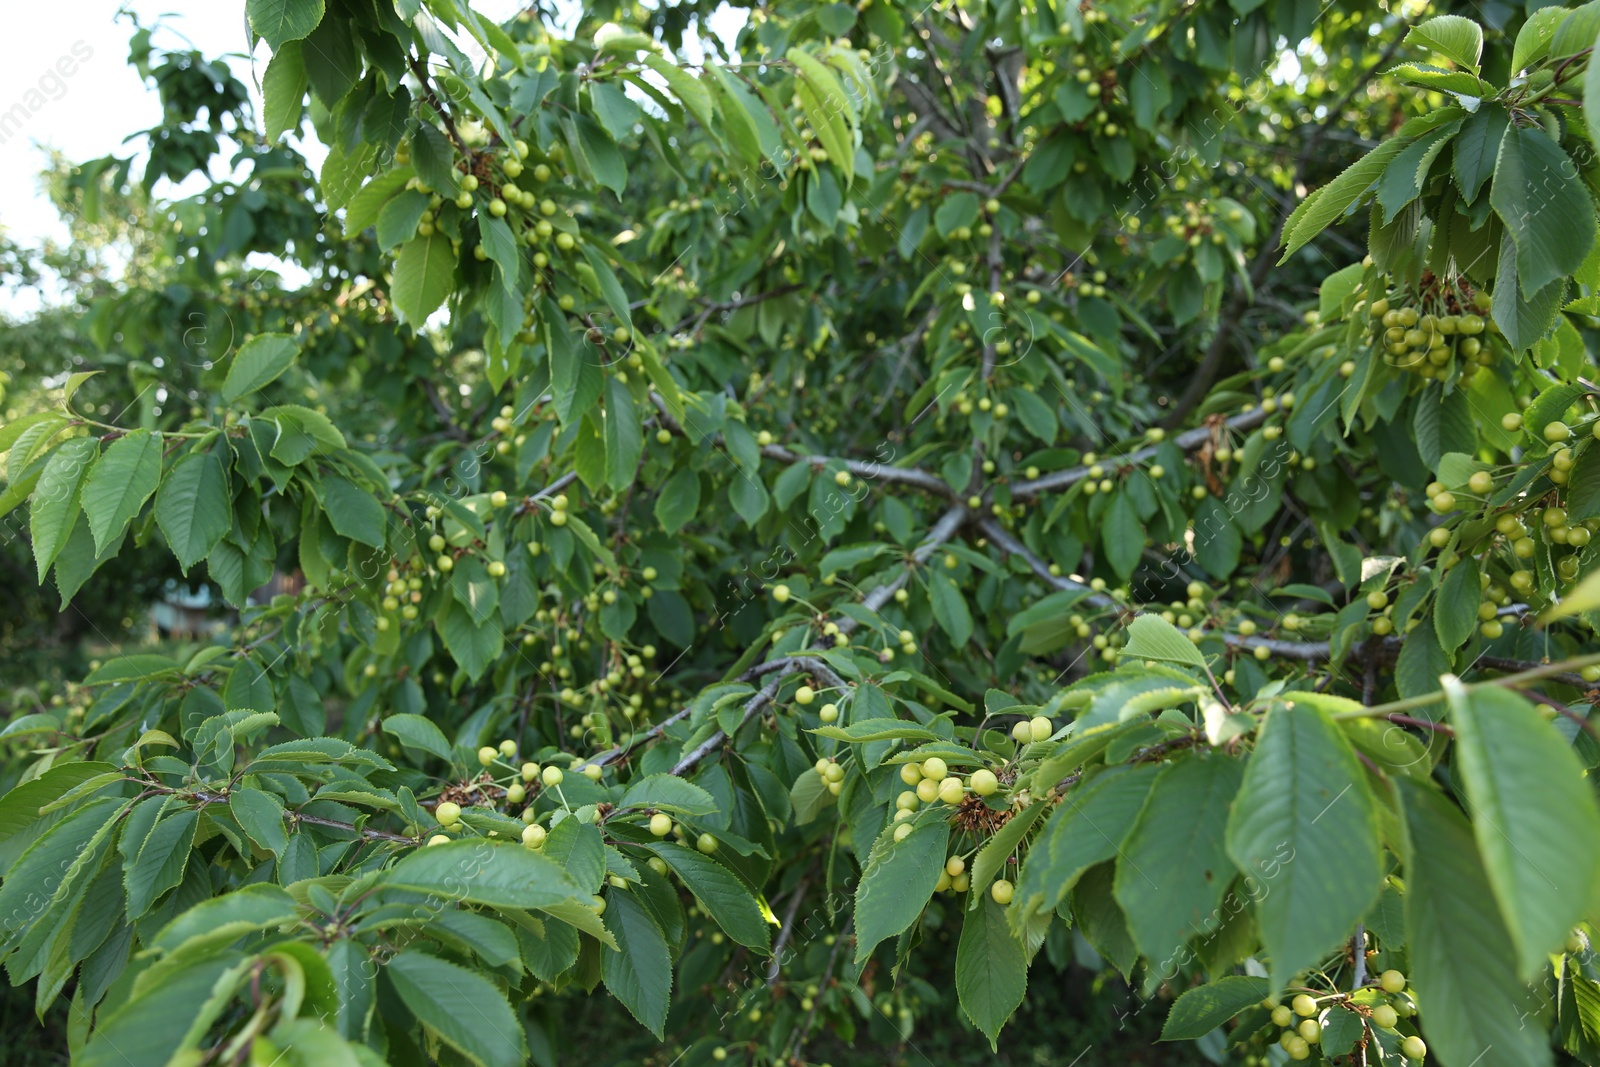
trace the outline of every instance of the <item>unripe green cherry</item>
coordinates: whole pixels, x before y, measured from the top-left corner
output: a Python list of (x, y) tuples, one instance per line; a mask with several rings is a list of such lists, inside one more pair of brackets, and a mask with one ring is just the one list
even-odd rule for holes
[(816, 694), (814, 689), (810, 686), (802, 685), (796, 691), (794, 697), (797, 703), (803, 705), (809, 705), (815, 700)]
[(1388, 605), (1388, 598), (1386, 593), (1381, 590), (1376, 590), (1366, 595), (1366, 602), (1370, 610), (1377, 611), (1383, 610)]
[(719, 844), (718, 840), (714, 836), (709, 833), (701, 833), (696, 840), (696, 847), (700, 852), (708, 855), (717, 851)]
[(997, 879), (990, 885), (990, 896), (998, 904), (1005, 906), (1010, 904), (1014, 896), (1014, 886), (1010, 881), (1003, 879)]
[(1320, 1043), (1321, 1031), (1320, 1023), (1315, 1019), (1306, 1019), (1300, 1023), (1297, 1028), (1300, 1035), (1308, 1044)]
[(1023, 720), (1014, 724), (1011, 730), (1011, 735), (1014, 741), (1020, 744), (1026, 744), (1031, 743), (1032, 738), (1031, 727), (1029, 721)]
[(902, 822), (895, 826), (893, 833), (893, 838), (895, 842), (900, 842), (910, 835), (913, 830), (912, 825), (908, 822)]
[(539, 848), (544, 842), (547, 836), (545, 829), (537, 824), (530, 824), (523, 829), (521, 836), (523, 844), (531, 848)]
[(783, 603), (787, 601), (791, 594), (790, 588), (784, 584), (779, 584), (773, 588), (772, 593), (773, 599), (779, 603)]
[(965, 793), (964, 787), (959, 777), (949, 776), (941, 781), (939, 787), (939, 799), (947, 804), (954, 805), (959, 804), (964, 797)]
[(1491, 492), (1494, 486), (1493, 476), (1488, 471), (1478, 471), (1471, 476), (1468, 482), (1469, 489), (1474, 493), (1480, 495), (1485, 495)]
[(441, 801), (435, 809), (435, 817), (440, 824), (447, 827), (455, 824), (460, 821), (461, 809), (458, 804), (448, 801)]
[(498, 750), (491, 746), (484, 746), (478, 750), (477, 756), (481, 765), (488, 766), (495, 762), (499, 755)]
[(987, 769), (980, 769), (970, 774), (969, 785), (973, 793), (979, 796), (990, 796), (998, 789), (998, 780), (994, 773)]
[(1380, 975), (1379, 984), (1384, 991), (1393, 994), (1402, 993), (1406, 987), (1406, 977), (1401, 971), (1390, 969), (1385, 971)]
[(1544, 426), (1542, 433), (1546, 442), (1555, 443), (1568, 439), (1571, 435), (1571, 430), (1563, 421), (1552, 421)]
[(1402, 1054), (1408, 1059), (1420, 1062), (1426, 1057), (1427, 1047), (1424, 1041), (1418, 1036), (1412, 1035), (1405, 1038), (1401, 1045)]
[(1304, 1017), (1314, 1016), (1317, 1012), (1317, 1005), (1315, 999), (1307, 994), (1299, 994), (1292, 999), (1290, 1007), (1295, 1014)]
[(564, 779), (564, 773), (561, 768), (554, 766), (546, 766), (541, 773), (541, 780), (546, 787), (554, 787), (560, 785)]
[(1386, 1004), (1380, 1004), (1373, 1008), (1371, 1017), (1374, 1025), (1383, 1029), (1392, 1029), (1397, 1025), (1398, 1015), (1393, 1007)]
[(915, 786), (924, 778), (917, 763), (904, 763), (900, 769), (900, 778), (903, 783), (910, 786)]
[(921, 772), (925, 778), (940, 782), (948, 775), (948, 765), (942, 758), (933, 757), (921, 763)]
[(1029, 721), (1031, 740), (1035, 742), (1041, 742), (1048, 739), (1054, 732), (1054, 724), (1048, 717), (1036, 716)]
[(829, 703), (824, 705), (819, 712), (819, 717), (823, 723), (832, 723), (836, 721), (838, 717), (838, 709), (836, 704)]
[(673, 821), (667, 814), (658, 812), (650, 817), (649, 824), (649, 832), (656, 837), (664, 837), (671, 833), (673, 826)]

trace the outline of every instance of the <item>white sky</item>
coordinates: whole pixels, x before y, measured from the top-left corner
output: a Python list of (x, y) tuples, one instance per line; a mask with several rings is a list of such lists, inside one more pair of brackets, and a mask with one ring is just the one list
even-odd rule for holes
[[(75, 161), (128, 152), (124, 137), (157, 124), (160, 116), (159, 97), (126, 62), (132, 23), (116, 16), (124, 7), (136, 14), (142, 24), (163, 23), (155, 38), (156, 46), (175, 49), (198, 48), (208, 59), (230, 54), (235, 76), (247, 86), (259, 110), (257, 83), (269, 52), (261, 45), (254, 68), (244, 53), (248, 46), (243, 0), (54, 0), (40, 4), (7, 4), (7, 39), (27, 46), (11, 49), (6, 62), (0, 64), (0, 114), (25, 101), (38, 102), (32, 92), (45, 87), (45, 102), (0, 149), (0, 229), (26, 246), (66, 235), (50, 202), (40, 191), (38, 175), (46, 158), (41, 146), (59, 149)], [(494, 19), (505, 19), (524, 6), (519, 0), (473, 0), (475, 9)], [(72, 76), (52, 85), (58, 59), (73, 54), (74, 45), (91, 53)], [(743, 14), (723, 6), (715, 18), (719, 35), (730, 43)], [(0, 291), (0, 310), (25, 310), (35, 303), (31, 297)], [(323, 155), (314, 144), (306, 149), (315, 166)], [(459, 41), (470, 55), (478, 50), (464, 34)], [(697, 42), (686, 40), (687, 52), (698, 53)]]

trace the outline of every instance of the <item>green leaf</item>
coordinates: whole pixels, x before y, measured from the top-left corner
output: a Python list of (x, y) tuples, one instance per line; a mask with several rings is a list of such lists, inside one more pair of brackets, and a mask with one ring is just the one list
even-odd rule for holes
[(1395, 674), (1396, 687), (1402, 697), (1409, 698), (1438, 691), (1441, 676), (1451, 671), (1453, 666), (1451, 659), (1441, 648), (1431, 619), (1423, 619), (1407, 635), (1396, 663)]
[(969, 911), (984, 896), (995, 877), (1001, 873), (1024, 840), (1035, 822), (1053, 806), (1046, 803), (1035, 803), (1019, 811), (1015, 811), (1010, 819), (984, 843), (972, 860), (970, 871), (970, 894)]
[(1339, 219), (1371, 189), (1393, 157), (1406, 147), (1412, 139), (1397, 136), (1385, 141), (1367, 155), (1341, 172), (1339, 176), (1304, 199), (1285, 223), (1282, 231), (1285, 250), (1279, 262), (1284, 262), (1329, 225)]
[(600, 290), (600, 294), (605, 301), (608, 308), (622, 326), (633, 329), (630, 305), (625, 292), (611, 267), (602, 253), (594, 247), (586, 243), (581, 246), (581, 250), (587, 262), (594, 271)]
[(1142, 554), (1146, 532), (1128, 492), (1119, 490), (1112, 498), (1102, 518), (1101, 537), (1106, 559), (1118, 576), (1125, 579), (1132, 574)]
[(1537, 125), (1526, 127), (1512, 125), (1504, 131), (1490, 192), (1491, 202), (1516, 247), (1517, 282), (1525, 299), (1530, 299), (1550, 284), (1575, 273), (1587, 257), (1596, 237), (1595, 209), (1585, 185), (1568, 155)]
[(644, 845), (661, 857), (695, 897), (702, 909), (737, 943), (764, 953), (769, 950), (770, 934), (762, 908), (751, 889), (726, 866), (716, 859), (684, 846), (668, 842), (654, 842)]
[(147, 681), (158, 675), (179, 671), (182, 664), (170, 657), (153, 653), (146, 653), (114, 658), (105, 662), (83, 679), (85, 685), (95, 685), (128, 681)]
[(241, 347), (234, 357), (221, 390), (223, 400), (230, 404), (274, 381), (292, 365), (299, 348), (296, 337), (286, 334), (269, 333), (255, 336)]
[(956, 984), (960, 1006), (969, 1019), (989, 1038), (992, 1051), (997, 1051), (998, 1033), (1021, 1003), (1026, 993), (1028, 958), (1023, 944), (1012, 934), (1007, 922), (1006, 909), (984, 894), (978, 908), (965, 912), (956, 957)]
[(88, 1041), (74, 1062), (84, 1067), (166, 1067), (182, 1049), (195, 1047), (207, 1028), (220, 1013), (245, 972), (236, 954), (228, 954), (148, 971), (134, 985), (134, 996), (117, 1006), (107, 1004)]
[(1187, 990), (1175, 1001), (1163, 1026), (1161, 1037), (1163, 1041), (1198, 1040), (1221, 1026), (1241, 1012), (1258, 1004), (1271, 993), (1273, 988), (1266, 979), (1252, 976), (1228, 975), (1208, 984)]
[(921, 914), (932, 894), (944, 867), (950, 824), (936, 812), (933, 817), (920, 818), (911, 823), (913, 829), (903, 840), (896, 842), (891, 831), (882, 833), (875, 842), (855, 891), (855, 916), (857, 941), (856, 964), (864, 965), (874, 948), (883, 940), (907, 930)]
[(269, 884), (249, 885), (205, 901), (189, 909), (163, 927), (148, 946), (160, 952), (174, 952), (183, 946), (191, 950), (199, 946), (226, 944), (247, 933), (284, 925), (297, 921), (298, 908), (294, 898), (282, 888)]
[(183, 809), (159, 821), (144, 840), (137, 856), (125, 870), (126, 909), (129, 919), (137, 919), (143, 915), (160, 895), (177, 885), (181, 881), (194, 840), (199, 814), (195, 809)]
[(434, 621), (447, 650), (469, 677), (477, 679), (501, 653), (504, 643), (504, 634), (494, 619), (485, 617), (481, 622), (474, 619), (472, 607), (451, 598), (444, 606)]
[(940, 570), (931, 570), (927, 575), (928, 590), (934, 618), (957, 648), (965, 646), (972, 636), (974, 625), (971, 614), (964, 597), (951, 578)]
[(672, 961), (665, 937), (642, 902), (632, 892), (611, 892), (607, 898), (608, 906), (603, 919), (617, 941), (617, 948), (602, 948), (601, 971), (606, 987), (637, 1020), (660, 1039), (664, 1037), (664, 1026), (669, 1007), (672, 982)]
[(693, 817), (713, 814), (719, 809), (716, 799), (706, 790), (675, 775), (664, 773), (643, 776), (632, 781), (617, 806), (621, 808), (650, 808)]
[(1072, 788), (1054, 812), (1025, 856), (1012, 907), (1012, 922), (1019, 928), (1036, 914), (1054, 911), (1084, 873), (1097, 864), (1116, 857), (1145, 804), (1161, 768), (1154, 764), (1113, 767)]
[(404, 1004), (424, 1026), (479, 1067), (524, 1067), (527, 1055), (522, 1025), (499, 987), (479, 973), (411, 947), (393, 956), (383, 970)]
[(583, 114), (578, 114), (563, 122), (574, 154), (589, 171), (595, 181), (609, 189), (619, 198), (623, 195), (627, 181), (626, 165), (612, 138), (598, 122)]
[(227, 470), (218, 449), (212, 448), (202, 452), (191, 452), (176, 463), (162, 482), (156, 499), (155, 516), (171, 550), (185, 573), (197, 562), (205, 558), (232, 527), (233, 520)]
[(853, 182), (855, 149), (852, 129), (855, 119), (854, 110), (835, 76), (821, 61), (799, 48), (792, 48), (784, 56), (797, 67), (796, 90), (803, 113), (833, 165), (840, 170), (846, 188)]
[(1456, 15), (1440, 15), (1414, 27), (1409, 31), (1404, 41), (1405, 45), (1427, 48), (1476, 73), (1479, 68), (1483, 44), (1483, 30), (1475, 21)]
[(22, 931), (45, 915), (53, 896), (61, 887), (66, 874), (104, 826), (127, 801), (106, 797), (91, 801), (49, 825), (47, 820), (39, 820), (47, 826), (6, 871), (6, 878), (0, 885), (0, 943)]
[(959, 192), (944, 198), (934, 216), (935, 228), (941, 236), (948, 237), (956, 230), (963, 227), (969, 227), (978, 221), (979, 203), (976, 194), (969, 192)]
[(1549, 46), (1559, 24), (1566, 20), (1572, 9), (1553, 6), (1541, 8), (1531, 13), (1518, 32), (1514, 46), (1509, 71), (1514, 75), (1527, 69), (1548, 54)]
[[(1501, 143), (1509, 121), (1509, 114), (1503, 107), (1486, 104), (1477, 112), (1468, 116), (1464, 121), (1459, 135), (1455, 139), (1452, 152), (1452, 166), (1455, 180), (1464, 200), (1470, 204), (1475, 200), (1483, 185), (1493, 174)], [(1557, 9), (1547, 8), (1536, 14)]]
[(1406, 892), (1404, 898), (1408, 974), (1429, 1033), (1430, 1054), (1447, 1064), (1504, 1063), (1536, 1067), (1552, 1063), (1544, 1025), (1529, 1025), (1528, 1014), (1536, 1012), (1543, 993), (1518, 979), (1517, 953), (1499, 911), (1467, 819), (1434, 788), (1396, 778), (1404, 814)]
[(162, 440), (160, 435), (144, 429), (137, 429), (114, 441), (89, 473), (81, 492), (82, 506), (89, 523), (97, 551), (103, 550), (139, 512), (160, 483)]
[(1133, 658), (1177, 663), (1204, 669), (1206, 661), (1197, 647), (1178, 629), (1157, 615), (1141, 614), (1128, 625), (1128, 639), (1124, 654)]
[(712, 133), (719, 132), (708, 87), (682, 68), (655, 53), (647, 53), (643, 58), (643, 62), (662, 77), (678, 100)]
[(50, 567), (66, 544), (79, 513), (81, 492), (92, 465), (100, 454), (98, 439), (91, 437), (80, 437), (65, 441), (51, 454), (39, 476), (30, 500), (30, 534), (39, 583), (43, 583)]
[(604, 412), (604, 427), (606, 482), (612, 490), (619, 493), (634, 481), (643, 451), (643, 436), (638, 413), (628, 386), (614, 377), (607, 377), (606, 400)]
[(1271, 961), (1272, 988), (1283, 990), (1295, 976), (1345, 939), (1378, 898), (1384, 873), (1376, 810), (1364, 772), (1346, 738), (1328, 717), (1311, 705), (1293, 703), (1292, 699), (1269, 708), (1227, 826), (1227, 849), (1239, 869), (1271, 889), (1256, 900), (1256, 924)]
[(1452, 678), (1445, 685), (1456, 738), (1452, 764), (1465, 788), (1474, 831), (1489, 882), (1517, 952), (1518, 972), (1527, 980), (1548, 963), (1548, 953), (1557, 952), (1578, 920), (1585, 916), (1600, 874), (1600, 814), (1584, 768), (1573, 748), (1529, 702), (1497, 686), (1467, 689)]
[(381, 725), (384, 732), (394, 737), (405, 747), (433, 755), (447, 762), (454, 761), (453, 751), (445, 736), (436, 724), (424, 716), (415, 714), (395, 714), (382, 719)]
[(456, 261), (448, 237), (438, 231), (430, 236), (413, 238), (400, 248), (394, 264), (391, 300), (404, 321), (417, 329), (442, 304), (452, 287)]
[(1448, 571), (1438, 591), (1433, 618), (1433, 628), (1442, 649), (1447, 653), (1453, 653), (1471, 636), (1478, 624), (1477, 612), (1482, 595), (1477, 559), (1467, 556)]
[(1191, 938), (1211, 932), (1220, 920), (1219, 904), (1236, 871), (1222, 844), (1229, 810), (1242, 776), (1240, 761), (1215, 754), (1206, 758), (1189, 758), (1165, 768), (1156, 781), (1134, 827), (1120, 849), (1115, 878), (1115, 898), (1127, 917), (1128, 928), (1141, 953), (1149, 960), (1162, 961)]
[(247, 0), (246, 9), (251, 29), (266, 41), (269, 47), (275, 52), (286, 42), (302, 40), (315, 30), (324, 17), (324, 0)]
[(698, 474), (688, 466), (677, 468), (662, 487), (654, 507), (655, 516), (667, 534), (675, 534), (693, 518), (698, 511), (700, 499), (700, 482)]
[(379, 877), (382, 886), (440, 894), (458, 902), (510, 908), (542, 908), (584, 895), (558, 864), (519, 844), (462, 840), (418, 849), (410, 853)]
[(288, 845), (288, 836), (285, 824), (285, 810), (282, 800), (275, 794), (249, 787), (234, 789), (229, 798), (229, 810), (250, 840), (260, 847), (281, 858)]
[(262, 80), (263, 108), (263, 119), (267, 144), (276, 144), (283, 134), (298, 127), (308, 83), (302, 51), (303, 45), (298, 41), (289, 41), (274, 49)]
[(371, 493), (342, 476), (330, 474), (324, 476), (321, 483), (326, 514), (335, 531), (341, 536), (380, 549), (385, 543), (386, 518), (383, 507)]

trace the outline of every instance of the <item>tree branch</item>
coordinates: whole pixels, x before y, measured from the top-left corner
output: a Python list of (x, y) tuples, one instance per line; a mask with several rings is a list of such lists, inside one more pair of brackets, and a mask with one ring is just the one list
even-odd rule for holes
[[(1044, 492), (1066, 488), (1088, 477), (1089, 466), (1079, 466), (1018, 483), (1011, 487), (1012, 500), (1025, 500)], [(1208, 425), (1192, 429), (1174, 437), (1171, 442), (1184, 451), (1190, 451), (1200, 447), (1212, 438), (1213, 428)], [(1103, 457), (1100, 462), (1104, 464), (1134, 464), (1153, 458), (1158, 452), (1160, 445), (1152, 445), (1121, 455)], [(1230, 430), (1241, 431), (1252, 429), (1266, 421), (1268, 414), (1259, 409), (1228, 419), (1224, 425)]]

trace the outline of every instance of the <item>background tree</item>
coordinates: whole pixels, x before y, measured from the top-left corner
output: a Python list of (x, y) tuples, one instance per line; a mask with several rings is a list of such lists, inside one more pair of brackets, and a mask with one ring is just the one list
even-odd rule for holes
[[(74, 1063), (519, 1063), (559, 1056), (568, 1004), (604, 986), (669, 1061), (806, 1062), (819, 1035), (906, 1042), (953, 990), (963, 1018), (994, 1045), (1037, 971), (1083, 961), (1127, 979), (1126, 1019), (1152, 1014), (1215, 1062), (1510, 1062), (1596, 1061), (1600, 976), (1588, 944), (1600, 858), (1592, 697), (1600, 454), (1590, 371), (1597, 275), (1589, 62), (1600, 8), (1482, 9), (1410, 21), (1369, 5), (784, 5), (751, 9), (732, 56), (677, 57), (712, 7), (591, 5), (565, 25), (537, 7), (499, 25), (450, 0), (251, 0), (265, 113), (221, 65), (134, 34), (131, 58), (164, 101), (142, 157), (80, 163), (57, 186), (82, 241), (47, 264), (80, 296), (13, 332), (1, 508), (65, 610), (101, 575), (204, 577), (238, 613), (225, 638), (109, 656), (53, 701), (19, 700), (0, 827), (0, 955), (42, 1015), (65, 999)], [(191, 198), (162, 199), (162, 181), (228, 172)]]

